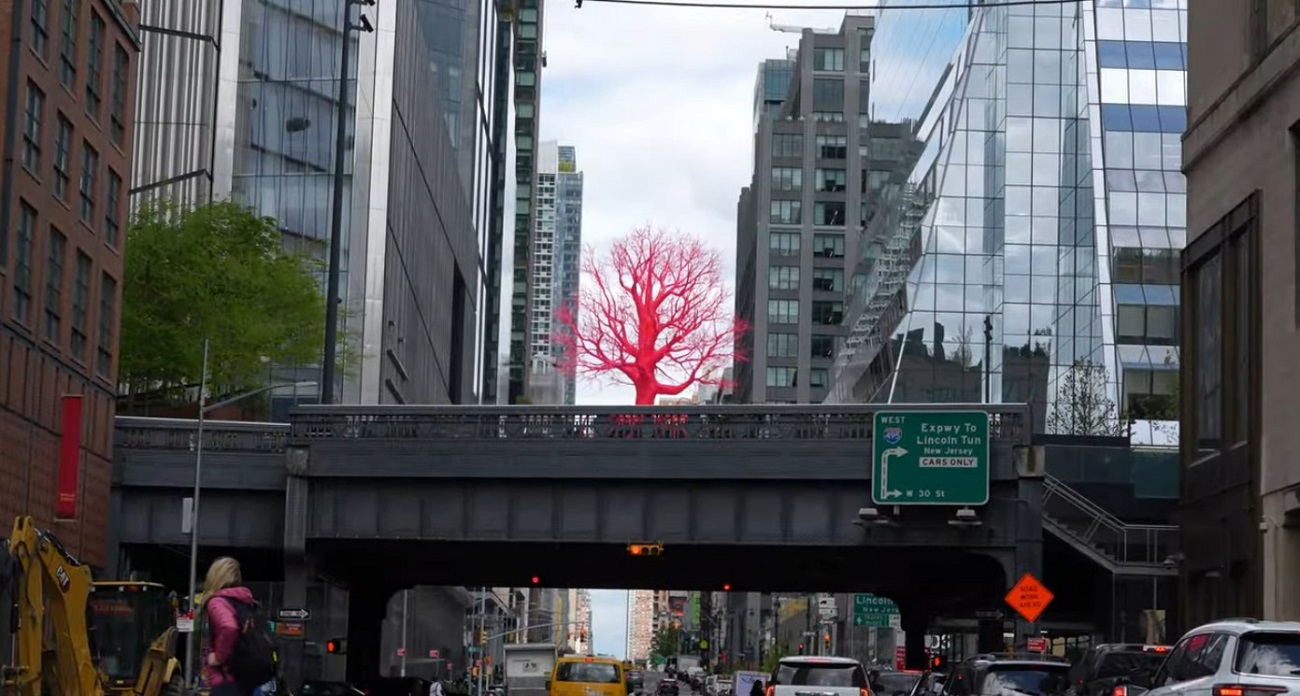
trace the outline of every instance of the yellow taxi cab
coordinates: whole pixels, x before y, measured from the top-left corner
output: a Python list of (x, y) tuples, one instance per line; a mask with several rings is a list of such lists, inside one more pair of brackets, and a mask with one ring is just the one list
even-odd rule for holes
[(570, 655), (559, 658), (554, 667), (548, 688), (549, 696), (628, 696), (624, 667), (620, 660), (607, 657)]

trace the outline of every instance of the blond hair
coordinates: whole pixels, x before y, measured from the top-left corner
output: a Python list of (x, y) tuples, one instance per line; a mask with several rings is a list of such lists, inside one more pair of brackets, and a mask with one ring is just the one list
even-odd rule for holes
[(215, 592), (231, 587), (242, 585), (242, 573), (238, 561), (231, 557), (222, 557), (215, 560), (209, 568), (205, 578), (203, 589), (204, 598), (210, 597)]

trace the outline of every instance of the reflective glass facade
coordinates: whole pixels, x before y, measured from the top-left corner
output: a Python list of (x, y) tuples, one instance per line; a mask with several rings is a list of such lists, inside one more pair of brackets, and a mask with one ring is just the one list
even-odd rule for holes
[[(1038, 429), (1072, 430), (1067, 421), (1079, 421), (1077, 392), (1088, 386), (1100, 400), (1141, 423), (1135, 436), (1160, 439), (1147, 420), (1161, 420), (1176, 375), (1177, 289), (1173, 261), (1185, 237), (1185, 185), (1179, 170), (1179, 135), (1184, 128), (1185, 78), (1180, 64), (1186, 17), (1180, 0), (1154, 1), (1140, 9), (1122, 7), (1119, 0), (977, 9), (917, 133), (925, 148), (891, 208), (869, 231), (863, 252), (880, 255), (879, 270), (858, 288), (850, 335), (837, 353), (832, 401), (942, 402), (1028, 402), (1034, 406)], [(1116, 66), (1122, 45), (1125, 65)]]
[(524, 395), (529, 367), (529, 342), (533, 316), (530, 303), (537, 289), (530, 273), (535, 200), (534, 187), (537, 172), (536, 149), (538, 133), (537, 111), (539, 107), (541, 64), (543, 60), (540, 49), (542, 6), (540, 0), (519, 0), (513, 38), (513, 78), (515, 170), (515, 192), (511, 304), (507, 402), (514, 403)]
[[(582, 243), (583, 173), (578, 169), (575, 149), (571, 146), (560, 146), (555, 195), (555, 277), (553, 300), (555, 308), (567, 306), (576, 308), (580, 283)], [(564, 381), (564, 404), (576, 404), (576, 370), (570, 365)], [(564, 327), (557, 322), (554, 331), (565, 331)]]
[[(796, 61), (794, 57), (786, 59), (769, 59), (760, 63), (755, 89), (754, 120), (754, 128), (757, 132), (760, 117), (765, 114), (774, 119), (779, 117), (781, 106), (785, 100), (796, 68)], [(792, 51), (796, 56), (798, 51)]]

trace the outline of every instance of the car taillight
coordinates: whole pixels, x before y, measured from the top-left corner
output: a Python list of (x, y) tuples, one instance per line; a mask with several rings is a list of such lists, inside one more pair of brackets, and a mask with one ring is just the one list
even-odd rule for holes
[(765, 696), (774, 696), (774, 687), (769, 685), (765, 690)]
[(1127, 689), (1126, 685), (1120, 684), (1113, 687), (1112, 691), (1110, 696), (1127, 696)]
[(1267, 685), (1216, 685), (1213, 689), (1213, 696), (1271, 696), (1287, 692), (1287, 688), (1279, 686)]
[(867, 688), (860, 688), (860, 695), (858, 696), (872, 696), (870, 690)]

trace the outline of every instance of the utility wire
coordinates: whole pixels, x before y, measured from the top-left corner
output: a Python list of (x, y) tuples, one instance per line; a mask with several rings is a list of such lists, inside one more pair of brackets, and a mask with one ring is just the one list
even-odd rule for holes
[(1055, 5), (1076, 4), (1084, 0), (999, 0), (995, 2), (980, 2), (976, 1), (949, 4), (929, 3), (874, 5), (848, 4), (763, 4), (710, 2), (705, 0), (576, 0), (576, 7), (580, 9), (584, 3), (618, 4), (648, 6), (714, 9), (757, 9), (810, 10), (889, 10), (973, 9), (1036, 5)]

